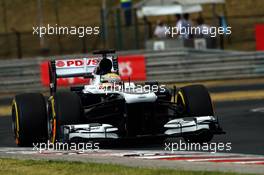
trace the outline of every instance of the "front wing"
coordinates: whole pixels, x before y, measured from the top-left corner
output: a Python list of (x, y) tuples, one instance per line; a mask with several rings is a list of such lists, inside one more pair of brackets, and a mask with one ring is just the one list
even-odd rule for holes
[[(217, 120), (214, 116), (200, 116), (198, 117), (192, 117), (180, 118), (171, 120), (164, 125), (165, 131), (164, 133), (160, 133), (160, 135), (171, 137), (171, 136), (180, 137), (186, 135), (195, 135), (195, 134), (205, 130), (210, 132), (213, 134), (222, 134), (224, 133), (220, 127)], [(118, 128), (115, 127), (109, 124), (97, 123), (88, 123), (90, 124), (70, 125), (66, 125), (62, 126), (62, 130), (64, 141), (68, 141), (79, 139), (117, 139), (122, 138), (118, 134)]]

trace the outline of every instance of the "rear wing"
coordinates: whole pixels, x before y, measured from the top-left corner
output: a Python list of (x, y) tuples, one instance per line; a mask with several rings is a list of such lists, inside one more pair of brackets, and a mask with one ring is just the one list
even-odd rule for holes
[(86, 76), (92, 74), (94, 71), (100, 60), (100, 58), (83, 58), (81, 59), (77, 59), (59, 60), (53, 60), (50, 62), (53, 67), (56, 71), (56, 77), (59, 78), (78, 77)]
[(106, 73), (110, 71), (118, 73), (118, 61), (116, 56), (107, 56), (108, 53), (115, 53), (115, 51), (108, 50), (106, 51), (97, 51), (93, 53), (96, 54), (100, 54), (103, 56), (94, 56), (85, 58), (77, 59), (54, 60), (49, 61), (49, 70), (50, 88), (50, 92), (52, 96), (56, 91), (57, 87), (57, 79), (60, 78), (80, 77), (89, 78), (93, 78), (95, 73), (96, 74), (100, 74), (99, 70)]

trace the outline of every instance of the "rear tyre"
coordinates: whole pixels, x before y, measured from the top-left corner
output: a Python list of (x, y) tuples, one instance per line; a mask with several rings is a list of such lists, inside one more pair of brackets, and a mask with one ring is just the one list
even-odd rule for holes
[(16, 140), (16, 144), (19, 146), (32, 146), (34, 142), (35, 143), (47, 142), (47, 126), (46, 122), (47, 118), (46, 105), (45, 99), (42, 94), (36, 93), (27, 93), (25, 94), (21, 94), (14, 97), (12, 104), (12, 123), (14, 134)]
[[(207, 89), (202, 85), (190, 85), (192, 86), (187, 86), (180, 89), (177, 96), (177, 104), (182, 108), (183, 112), (183, 113), (186, 117), (205, 116), (214, 116), (214, 113), (211, 99)], [(201, 131), (195, 135), (185, 136), (184, 139), (188, 142), (203, 143), (212, 141), (213, 135), (210, 131), (211, 130), (203, 130)]]
[(75, 93), (73, 92), (58, 92), (49, 98), (48, 103), (48, 122), (49, 138), (52, 143), (54, 143), (58, 141), (63, 141), (63, 137), (62, 133), (61, 126), (65, 125), (69, 125), (78, 124), (82, 123), (83, 114), (83, 110), (80, 97)]

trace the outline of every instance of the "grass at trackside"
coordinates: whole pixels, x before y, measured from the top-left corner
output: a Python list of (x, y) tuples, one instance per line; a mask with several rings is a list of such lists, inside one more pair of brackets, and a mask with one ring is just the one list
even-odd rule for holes
[(264, 84), (264, 78), (248, 78), (250, 79), (244, 78), (246, 79), (236, 79), (218, 80), (200, 81), (187, 82), (177, 83), (169, 83), (165, 85), (172, 88), (175, 84), (176, 87), (181, 87), (189, 85), (198, 84), (202, 84), (206, 86), (207, 88), (216, 87), (232, 86), (241, 85), (241, 86), (246, 85), (263, 84)]
[(0, 174), (7, 175), (18, 175), (16, 174), (24, 175), (36, 175), (34, 174), (43, 175), (47, 174), (52, 175), (66, 175), (76, 174), (80, 175), (84, 174), (95, 175), (151, 175), (193, 175), (239, 175), (234, 173), (210, 172), (196, 172), (175, 170), (161, 169), (139, 168), (134, 168), (125, 166), (108, 164), (88, 163), (73, 162), (51, 161), (22, 160), (8, 159), (0, 159)]
[(213, 102), (217, 102), (234, 101), (251, 100), (259, 100), (264, 99), (264, 91), (262, 90), (253, 90), (251, 91), (240, 91), (230, 92), (214, 93), (210, 93), (211, 97), (213, 101)]
[(0, 117), (3, 116), (7, 116), (11, 115), (11, 106), (0, 106)]

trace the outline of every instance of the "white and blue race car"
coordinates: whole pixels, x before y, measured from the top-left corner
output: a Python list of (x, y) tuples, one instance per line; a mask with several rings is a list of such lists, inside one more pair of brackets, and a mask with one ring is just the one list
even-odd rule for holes
[[(183, 87), (179, 89), (174, 88), (171, 90), (155, 82), (148, 82), (138, 85), (129, 81), (125, 82), (121, 81), (119, 74), (117, 58), (114, 51), (110, 50), (104, 51), (97, 51), (93, 57), (89, 58), (62, 60), (53, 60), (49, 62), (50, 86), (50, 95), (47, 100), (41, 93), (28, 93), (16, 95), (12, 104), (12, 119), (14, 133), (17, 145), (22, 146), (29, 146), (35, 143), (49, 141), (53, 143), (58, 142), (74, 142), (80, 140), (113, 139), (145, 137), (151, 136), (172, 137), (183, 137), (186, 141), (203, 143), (211, 141), (214, 135), (224, 133), (219, 125), (217, 118), (214, 114), (213, 108), (209, 93), (205, 87), (201, 85), (195, 85)], [(91, 83), (87, 85), (75, 87), (71, 87), (69, 91), (57, 91), (57, 78), (82, 77), (91, 79)]]

